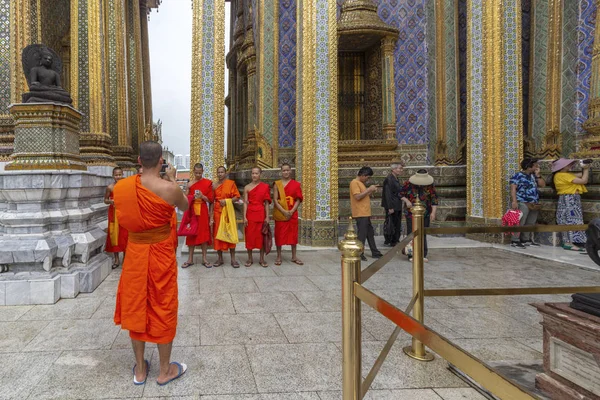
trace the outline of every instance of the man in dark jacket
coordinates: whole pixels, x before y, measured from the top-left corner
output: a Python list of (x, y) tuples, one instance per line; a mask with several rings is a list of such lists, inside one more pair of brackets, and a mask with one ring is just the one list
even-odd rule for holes
[(385, 245), (394, 246), (399, 242), (401, 231), (402, 203), (399, 193), (402, 186), (399, 182), (398, 179), (403, 170), (403, 166), (399, 163), (391, 164), (391, 171), (384, 181), (383, 186), (382, 200), (381, 204), (385, 211), (386, 216), (387, 234), (384, 234), (385, 240)]

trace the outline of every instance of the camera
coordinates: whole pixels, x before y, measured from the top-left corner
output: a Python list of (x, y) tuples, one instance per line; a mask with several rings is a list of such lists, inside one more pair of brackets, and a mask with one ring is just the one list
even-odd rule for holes
[(160, 171), (161, 176), (165, 174), (168, 167), (168, 164), (167, 163), (163, 163)]
[(586, 165), (592, 164), (593, 160), (591, 159), (584, 159), (580, 160), (580, 166), (582, 167)]

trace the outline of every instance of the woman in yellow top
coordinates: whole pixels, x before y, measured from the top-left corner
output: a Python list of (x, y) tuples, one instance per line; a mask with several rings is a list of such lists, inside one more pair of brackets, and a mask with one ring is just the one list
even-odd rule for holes
[[(582, 164), (583, 173), (572, 173), (571, 170), (576, 164), (578, 160), (561, 158), (553, 162), (552, 167), (554, 185), (559, 197), (556, 216), (557, 224), (562, 225), (578, 225), (583, 224), (583, 216), (581, 202), (581, 194), (586, 193), (588, 189), (584, 186), (588, 183), (590, 164)], [(562, 232), (563, 246), (564, 249), (585, 252), (585, 244), (587, 240), (585, 232), (581, 231), (570, 231), (568, 232)]]

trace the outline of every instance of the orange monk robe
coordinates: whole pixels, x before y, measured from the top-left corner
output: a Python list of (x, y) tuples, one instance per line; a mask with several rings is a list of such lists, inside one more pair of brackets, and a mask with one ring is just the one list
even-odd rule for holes
[[(279, 247), (285, 245), (298, 245), (298, 211), (296, 210), (288, 221), (275, 221), (275, 229), (274, 233), (276, 246)], [(284, 195), (286, 199), (288, 210), (292, 209), (296, 201), (296, 200), (303, 201), (303, 197), (300, 183), (295, 180), (290, 180), (284, 188), (284, 194), (279, 193), (278, 195), (280, 196)]]
[(177, 222), (174, 208), (142, 185), (140, 175), (135, 175), (119, 181), (114, 190), (114, 199), (120, 224), (129, 231), (129, 241), (117, 293), (114, 323), (129, 331), (131, 339), (162, 344), (170, 343), (176, 335), (178, 303), (177, 268), (176, 252), (177, 240), (176, 228)]
[(186, 245), (191, 246), (196, 246), (205, 243), (211, 243), (212, 239), (212, 233), (210, 229), (210, 220), (209, 209), (207, 203), (200, 199), (195, 199), (194, 198), (196, 189), (198, 190), (208, 198), (212, 203), (214, 199), (213, 185), (211, 180), (203, 178), (189, 187), (188, 200), (194, 199), (194, 203), (194, 207), (196, 217), (198, 220), (198, 235), (194, 236), (186, 236)]
[(237, 247), (236, 244), (221, 241), (216, 238), (221, 219), (222, 207), (219, 201), (222, 200), (235, 198), (239, 198), (240, 194), (234, 181), (227, 179), (215, 189), (215, 200), (213, 208), (214, 214), (214, 221), (213, 234), (215, 238), (213, 246), (215, 250), (222, 251)]
[[(110, 231), (107, 237), (105, 251), (109, 253), (114, 253), (123, 252), (126, 250), (128, 239), (128, 231), (121, 225), (119, 220), (118, 242), (117, 246), (112, 246)], [(112, 222), (114, 222), (115, 216), (115, 207), (111, 204), (108, 209), (108, 217), (109, 227)], [(113, 192), (111, 192), (109, 197), (112, 201), (114, 198)]]
[(248, 202), (246, 219), (248, 220), (248, 224), (245, 229), (245, 237), (246, 249), (263, 249), (263, 242), (262, 227), (266, 217), (265, 210), (264, 201), (271, 203), (270, 190), (269, 185), (261, 181), (257, 186), (248, 192)]

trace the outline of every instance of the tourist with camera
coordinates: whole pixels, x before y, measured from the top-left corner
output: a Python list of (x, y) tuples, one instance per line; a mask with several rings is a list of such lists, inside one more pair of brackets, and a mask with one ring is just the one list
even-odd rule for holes
[[(592, 160), (577, 160), (561, 158), (552, 163), (553, 182), (557, 193), (559, 197), (556, 216), (557, 224), (562, 225), (579, 225), (583, 224), (583, 215), (581, 203), (581, 194), (586, 193), (587, 189), (585, 185), (588, 183), (590, 167)], [(566, 250), (585, 252), (585, 245), (587, 238), (584, 231), (571, 231), (562, 233), (563, 242), (562, 247)], [(582, 167), (582, 173), (574, 173), (570, 171), (578, 164)]]

